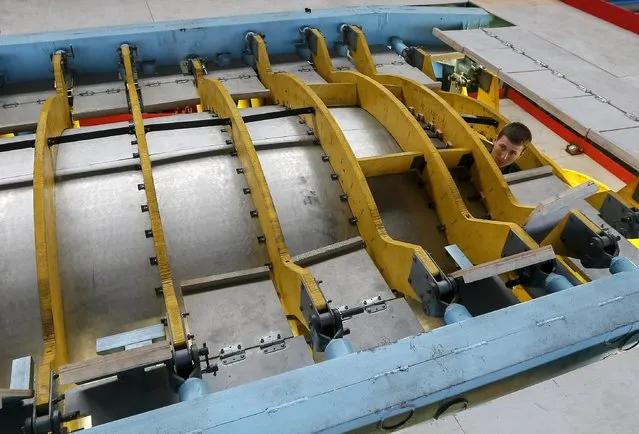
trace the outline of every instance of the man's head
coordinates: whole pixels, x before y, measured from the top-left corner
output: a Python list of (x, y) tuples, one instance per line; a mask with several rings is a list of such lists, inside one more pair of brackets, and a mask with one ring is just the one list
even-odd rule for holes
[(493, 144), (493, 148), (491, 152), (492, 157), (500, 168), (506, 167), (516, 161), (520, 156), (532, 139), (531, 132), (524, 124), (518, 122), (514, 122), (505, 126), (499, 133)]

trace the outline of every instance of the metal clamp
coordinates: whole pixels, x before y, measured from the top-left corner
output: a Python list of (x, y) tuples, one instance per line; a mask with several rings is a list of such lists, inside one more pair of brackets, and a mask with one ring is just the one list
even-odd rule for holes
[(244, 360), (246, 358), (246, 354), (243, 349), (241, 344), (234, 344), (220, 349), (219, 356), (220, 359), (224, 365), (228, 365), (234, 363)]
[(259, 345), (264, 354), (268, 354), (274, 352), (286, 349), (286, 343), (284, 339), (282, 339), (281, 334), (277, 333), (278, 334), (263, 336), (265, 337), (260, 338)]

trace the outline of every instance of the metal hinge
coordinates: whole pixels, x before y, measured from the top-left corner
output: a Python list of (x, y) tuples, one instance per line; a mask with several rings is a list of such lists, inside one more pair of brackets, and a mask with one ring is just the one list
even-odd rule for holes
[(284, 339), (282, 339), (281, 334), (277, 332), (277, 334), (270, 335), (260, 338), (260, 348), (264, 354), (267, 354), (278, 351), (286, 349), (286, 343)]
[(338, 307), (338, 312), (342, 315), (342, 319), (345, 320), (357, 314), (362, 313), (367, 313), (372, 314), (386, 309), (387, 305), (380, 294), (378, 296), (364, 300), (362, 301), (360, 305), (354, 306), (350, 306), (346, 305)]
[(241, 344), (236, 344), (225, 347), (220, 350), (219, 357), (223, 364), (227, 365), (244, 360), (246, 358), (246, 354), (243, 349)]

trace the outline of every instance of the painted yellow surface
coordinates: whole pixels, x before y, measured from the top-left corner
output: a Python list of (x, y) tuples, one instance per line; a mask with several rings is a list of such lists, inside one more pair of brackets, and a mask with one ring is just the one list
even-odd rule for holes
[(326, 307), (326, 301), (311, 273), (293, 262), (286, 246), (283, 234), (267, 183), (255, 149), (243, 119), (232, 98), (221, 82), (204, 78), (198, 61), (193, 61), (198, 90), (203, 108), (217, 113), (221, 117), (230, 119), (232, 140), (243, 168), (248, 185), (251, 190), (251, 197), (258, 212), (258, 219), (266, 241), (266, 245), (271, 262), (274, 282), (287, 316), (292, 315), (308, 329), (308, 325), (300, 309), (301, 286), (304, 285), (316, 309), (323, 311)]
[(153, 237), (165, 305), (170, 336), (175, 350), (184, 349), (187, 345), (186, 334), (177, 293), (174, 286), (159, 209), (152, 172), (151, 162), (145, 134), (140, 102), (136, 90), (130, 47), (126, 44), (121, 46), (121, 54), (126, 76), (127, 88), (134, 125), (140, 161)]
[(68, 362), (68, 351), (66, 341), (61, 290), (58, 266), (55, 201), (55, 172), (57, 156), (57, 146), (49, 146), (47, 142), (49, 137), (60, 135), (66, 129), (72, 127), (71, 113), (67, 97), (66, 86), (61, 69), (61, 54), (55, 54), (52, 58), (57, 90), (55, 95), (45, 101), (38, 120), (35, 142), (33, 180), (34, 218), (34, 229), (36, 260), (36, 272), (37, 276), (43, 339), (43, 355), (37, 369), (37, 381), (35, 393), (36, 405), (41, 406), (48, 402), (50, 371)]
[(379, 156), (359, 158), (357, 161), (365, 177), (369, 177), (392, 174), (403, 173), (409, 171), (415, 159), (422, 156), (420, 153), (414, 152), (404, 152), (400, 153), (388, 154)]

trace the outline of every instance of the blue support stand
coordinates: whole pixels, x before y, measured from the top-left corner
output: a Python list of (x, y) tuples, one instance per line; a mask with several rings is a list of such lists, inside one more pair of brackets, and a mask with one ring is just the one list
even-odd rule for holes
[(444, 322), (448, 325), (472, 318), (472, 316), (467, 309), (463, 305), (455, 303), (451, 303), (446, 309), (444, 315)]
[(325, 356), (327, 360), (329, 360), (344, 356), (353, 353), (354, 351), (350, 342), (342, 337), (338, 339), (334, 339), (330, 341), (325, 350)]
[(545, 287), (548, 293), (555, 293), (573, 287), (572, 283), (564, 276), (554, 273), (550, 273), (545, 280)]
[(179, 395), (180, 402), (190, 401), (204, 396), (209, 393), (208, 385), (205, 380), (198, 378), (189, 378), (180, 386), (178, 391)]
[(637, 269), (637, 267), (632, 261), (625, 257), (613, 257), (610, 265), (609, 270), (612, 274), (617, 274), (623, 272), (633, 271)]

